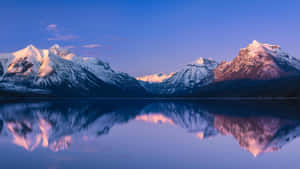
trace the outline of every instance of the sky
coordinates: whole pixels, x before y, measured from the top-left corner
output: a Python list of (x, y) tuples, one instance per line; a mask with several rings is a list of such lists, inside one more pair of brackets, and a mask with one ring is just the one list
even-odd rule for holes
[(66, 47), (80, 55), (95, 57), (107, 62), (116, 70), (126, 72), (133, 76), (138, 76), (161, 72), (169, 73), (177, 70), (200, 57), (209, 57), (219, 61), (232, 59), (237, 56), (240, 49), (245, 47), (254, 40), (266, 43), (277, 44), (294, 56), (300, 58), (300, 9), (299, 11), (300, 1), (291, 0), (196, 0), (85, 0), (0, 0), (0, 53), (12, 52), (32, 44), (39, 48), (48, 48), (55, 44)]

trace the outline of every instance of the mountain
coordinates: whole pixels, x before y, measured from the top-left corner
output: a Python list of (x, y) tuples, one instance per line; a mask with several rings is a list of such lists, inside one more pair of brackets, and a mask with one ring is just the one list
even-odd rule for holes
[(155, 95), (162, 96), (175, 96), (210, 97), (243, 97), (247, 96), (252, 97), (256, 97), (260, 96), (265, 97), (295, 97), (300, 96), (300, 87), (298, 87), (300, 80), (300, 60), (292, 56), (283, 50), (278, 45), (264, 44), (255, 40), (245, 48), (241, 49), (238, 55), (234, 60), (227, 62), (224, 61), (219, 64), (215, 61), (208, 59), (200, 58), (193, 63), (189, 64), (168, 78), (162, 80), (158, 80), (153, 84), (153, 76), (146, 76), (139, 79), (144, 81), (140, 83), (145, 87), (147, 91)]
[(298, 85), (300, 82), (300, 60), (290, 55), (284, 51), (277, 45), (264, 44), (254, 41), (245, 48), (240, 50), (239, 54), (233, 61), (227, 62), (222, 62), (214, 71), (215, 81), (207, 86), (203, 86), (194, 90), (188, 95), (194, 97), (268, 97), (300, 97), (300, 86)]
[(159, 83), (142, 83), (148, 92), (158, 95), (176, 95), (180, 93), (185, 93), (195, 88), (206, 85), (214, 81), (214, 79), (213, 70), (217, 67), (218, 63), (211, 59), (202, 58), (202, 57), (192, 63), (188, 64), (180, 70), (176, 72), (170, 77), (166, 79)]
[(125, 73), (113, 70), (108, 63), (103, 62), (96, 58), (79, 56), (66, 49), (62, 48), (57, 44), (48, 49), (38, 49), (32, 45), (13, 53), (0, 54), (0, 94), (2, 97), (7, 96), (85, 96), (108, 97), (130, 97), (134, 96), (145, 97), (153, 96), (158, 97), (260, 97), (300, 97), (300, 77), (300, 60), (292, 56), (283, 50), (277, 45), (265, 44), (254, 41), (245, 48), (241, 49), (237, 57), (231, 61), (219, 63), (211, 59), (201, 58), (192, 63), (188, 64), (178, 71), (174, 73), (166, 74), (161, 73), (134, 78)]
[(215, 82), (230, 80), (246, 79), (257, 80), (267, 80), (285, 77), (289, 76), (300, 75), (300, 60), (297, 59), (281, 49), (279, 45), (262, 44), (255, 40), (245, 48), (240, 50), (239, 54), (233, 61), (227, 62), (223, 62), (214, 70), (215, 78)]
[(67, 96), (132, 96), (141, 94), (145, 95), (145, 91), (135, 78), (131, 77), (127, 74), (112, 70), (109, 64), (103, 62), (95, 58), (81, 57), (74, 54), (68, 50), (55, 45), (49, 49), (38, 49), (32, 45), (26, 46), (26, 48), (13, 53), (0, 55), (0, 87), (2, 94), (29, 95)]

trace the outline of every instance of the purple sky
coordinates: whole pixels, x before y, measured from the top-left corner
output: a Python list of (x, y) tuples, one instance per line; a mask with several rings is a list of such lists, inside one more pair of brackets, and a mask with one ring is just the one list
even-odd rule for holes
[(39, 48), (48, 48), (54, 44), (70, 47), (75, 52), (81, 55), (97, 57), (110, 63), (113, 68), (136, 76), (161, 72), (167, 73), (175, 71), (182, 66), (201, 57), (211, 57), (219, 61), (232, 59), (237, 55), (239, 50), (255, 39), (262, 42), (279, 44), (283, 48), (296, 57), (300, 57), (300, 30), (300, 19), (299, 1), (287, 0), (283, 1), (253, 0), (197, 0), (193, 1), (161, 0), (123, 0), (97, 1), (87, 0), (83, 1), (77, 0), (46, 0), (42, 2), (33, 0), (20, 1), (12, 0), (0, 0), (0, 19), (1, 23), (0, 34), (0, 53), (13, 51), (23, 48), (29, 44), (33, 44)]

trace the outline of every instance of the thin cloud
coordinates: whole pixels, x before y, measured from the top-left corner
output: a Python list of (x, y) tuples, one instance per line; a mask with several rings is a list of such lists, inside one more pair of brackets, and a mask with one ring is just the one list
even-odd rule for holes
[(94, 48), (103, 47), (103, 45), (99, 44), (87, 44), (89, 45), (84, 45), (81, 47), (86, 48)]
[(48, 38), (49, 41), (65, 41), (69, 40), (78, 39), (79, 37), (75, 35), (63, 35), (56, 33), (58, 34), (53, 35), (55, 36), (51, 38)]
[(47, 26), (46, 29), (46, 30), (50, 31), (54, 31), (57, 32), (58, 30), (57, 29), (57, 25), (55, 24), (51, 24)]
[(74, 39), (78, 39), (79, 37), (75, 35), (70, 34), (66, 34), (60, 33), (62, 32), (58, 29), (58, 25), (56, 24), (49, 24), (46, 28), (46, 29), (52, 36), (48, 38), (48, 41), (66, 41)]

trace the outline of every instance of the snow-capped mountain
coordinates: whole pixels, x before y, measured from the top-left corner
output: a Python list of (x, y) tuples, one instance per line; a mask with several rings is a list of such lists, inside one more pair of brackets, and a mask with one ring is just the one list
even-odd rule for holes
[(138, 93), (145, 93), (143, 88), (136, 79), (124, 73), (117, 72), (111, 69), (109, 65), (95, 58), (81, 57), (74, 54), (68, 50), (55, 45), (49, 49), (38, 49), (32, 45), (26, 46), (26, 48), (13, 53), (5, 54), (0, 56), (0, 89), (3, 91), (7, 91), (19, 93), (29, 93), (61, 95), (85, 95), (89, 96), (130, 95), (134, 95)]
[(61, 49), (58, 45), (54, 45), (50, 50), (51, 50), (59, 56), (72, 61), (80, 65), (86, 69), (90, 72), (91, 72), (100, 79), (106, 83), (111, 84), (117, 86), (123, 90), (125, 92), (126, 92), (130, 93), (134, 95), (134, 93), (139, 94), (145, 94), (145, 90), (144, 89), (138, 82), (135, 78), (130, 76), (126, 73), (116, 71), (112, 69), (108, 63), (103, 62), (100, 60), (96, 58), (90, 57), (83, 57), (77, 56), (69, 51), (69, 50), (62, 48)]
[[(257, 41), (254, 41), (245, 48), (241, 49), (238, 56), (233, 60), (229, 62), (223, 62), (219, 64), (215, 61), (211, 59), (200, 58), (192, 63), (188, 64), (178, 71), (174, 73), (166, 74), (161, 73), (134, 78), (125, 73), (119, 72), (112, 69), (109, 64), (102, 61), (96, 58), (79, 56), (68, 50), (55, 45), (48, 49), (38, 49), (32, 45), (13, 53), (3, 54), (0, 55), (0, 90), (1, 96), (9, 96), (13, 95), (30, 96), (44, 95), (51, 96), (151, 96), (187, 96), (229, 97), (252, 96), (286, 96), (290, 97), (299, 95), (298, 85), (293, 85), (300, 80), (300, 60), (290, 55), (281, 49), (279, 45), (262, 44)], [(287, 83), (286, 78), (292, 78), (293, 83)], [(289, 91), (282, 92), (279, 88), (288, 88)], [(266, 85), (271, 86), (267, 89), (261, 90)], [(276, 80), (271, 82), (268, 80)]]
[(175, 94), (185, 92), (187, 92), (192, 89), (195, 88), (206, 85), (214, 81), (214, 77), (213, 70), (217, 67), (218, 63), (211, 59), (202, 58), (202, 57), (200, 58), (194, 62), (187, 65), (177, 72), (172, 75), (172, 76), (164, 80), (160, 83), (154, 84), (150, 84), (144, 83), (144, 87), (150, 92), (156, 94), (160, 94), (164, 95)]
[(214, 70), (215, 78), (215, 82), (230, 80), (244, 79), (259, 80), (267, 80), (289, 76), (298, 75), (300, 74), (300, 60), (290, 55), (286, 52), (281, 49), (279, 45), (262, 44), (255, 40), (245, 48), (241, 49), (238, 56), (232, 61), (228, 62), (223, 62)]
[[(156, 75), (152, 76), (139, 77), (138, 79), (144, 81), (140, 83), (151, 93), (156, 95), (181, 96), (201, 96), (214, 97), (219, 96), (226, 97), (235, 96), (233, 97), (246, 96), (255, 96), (255, 92), (259, 96), (292, 96), (297, 95), (298, 86), (288, 87), (292, 84), (285, 84), (283, 78), (294, 78), (288, 80), (298, 81), (297, 75), (300, 78), (300, 60), (283, 51), (279, 45), (263, 44), (255, 40), (245, 48), (241, 49), (238, 56), (233, 60), (229, 62), (222, 61), (219, 65), (215, 60), (200, 58), (193, 63), (187, 65), (170, 77), (163, 80), (156, 80)], [(278, 81), (270, 82), (274, 87), (273, 89), (261, 91), (264, 85), (269, 85), (267, 80), (280, 80)], [(277, 89), (282, 87), (287, 88), (291, 88), (291, 90), (285, 94)], [(277, 90), (276, 94), (271, 90)], [(254, 91), (249, 91), (250, 87)]]
[(174, 72), (167, 74), (161, 73), (149, 75), (144, 76), (136, 77), (136, 79), (141, 81), (153, 83), (158, 83), (164, 81), (164, 80), (169, 78), (174, 75)]

